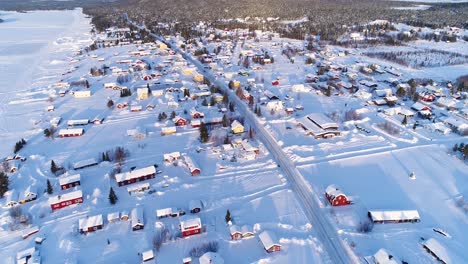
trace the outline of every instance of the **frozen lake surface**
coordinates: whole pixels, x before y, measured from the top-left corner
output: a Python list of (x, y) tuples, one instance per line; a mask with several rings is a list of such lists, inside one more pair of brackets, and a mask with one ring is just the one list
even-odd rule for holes
[(0, 12), (0, 18), (4, 20), (0, 25), (0, 138), (2, 138), (0, 146), (0, 158), (11, 153), (14, 143), (23, 137), (28, 138), (38, 132), (36, 126), (40, 121), (49, 97), (47, 86), (61, 80), (62, 73), (68, 69), (70, 65), (64, 60), (76, 50), (90, 41), (90, 19), (85, 17), (81, 9), (63, 11), (36, 11), (24, 13), (10, 12)]

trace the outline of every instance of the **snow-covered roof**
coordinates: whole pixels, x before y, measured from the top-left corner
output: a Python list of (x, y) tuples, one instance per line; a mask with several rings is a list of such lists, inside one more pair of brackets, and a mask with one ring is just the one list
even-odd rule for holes
[(340, 189), (339, 187), (333, 184), (331, 185), (329, 185), (325, 190), (328, 195), (333, 199), (336, 197), (338, 197), (340, 195), (346, 196)]
[(77, 120), (68, 120), (67, 123), (68, 126), (83, 125), (85, 125), (89, 123), (89, 119), (81, 119)]
[(321, 113), (311, 113), (305, 117), (323, 129), (337, 128), (338, 126), (339, 125), (328, 117)]
[(153, 250), (148, 250), (144, 252), (142, 252), (142, 258), (143, 262), (149, 260), (153, 259), (154, 258), (154, 254)]
[(189, 156), (185, 156), (184, 159), (185, 162), (191, 173), (192, 172), (196, 170), (200, 170), (200, 169), (196, 164)]
[(182, 231), (187, 230), (199, 228), (201, 228), (201, 219), (198, 217), (184, 216), (186, 217), (182, 217), (178, 220), (180, 220), (180, 227)]
[(281, 245), (276, 242), (277, 241), (276, 236), (272, 233), (268, 231), (263, 231), (263, 232), (259, 234), (259, 238), (263, 245), (266, 250), (267, 250), (276, 245), (280, 246)]
[(177, 210), (173, 210), (176, 208), (163, 208), (165, 209), (160, 209), (156, 210), (156, 213), (157, 217), (162, 217), (167, 216), (173, 214), (171, 213)]
[(172, 153), (167, 153), (163, 155), (164, 159), (164, 160), (168, 160), (179, 159), (181, 155), (180, 152), (170, 152)]
[(415, 102), (411, 107), (413, 109), (417, 111), (421, 111), (425, 109), (429, 109), (430, 111), (430, 107), (419, 102)]
[(59, 136), (63, 135), (78, 134), (83, 134), (83, 131), (85, 131), (81, 128), (76, 128), (72, 129), (60, 129), (59, 132)]
[(74, 166), (74, 169), (78, 169), (89, 166), (96, 165), (97, 163), (97, 161), (93, 158), (89, 159), (88, 159), (76, 162), (73, 166)]
[(240, 229), (237, 225), (231, 225), (229, 228), (231, 236), (232, 235), (237, 233), (242, 234), (241, 230)]
[(157, 173), (156, 172), (156, 170), (154, 166), (150, 166), (143, 168), (139, 169), (135, 169), (135, 170), (123, 173), (116, 174), (115, 177), (117, 182), (122, 182), (126, 180), (128, 180), (135, 179), (140, 177), (149, 175)]
[(247, 234), (252, 234), (253, 236), (254, 232), (251, 226), (245, 225), (243, 225), (240, 230), (241, 230), (243, 236), (245, 236)]
[(419, 214), (417, 210), (404, 210), (398, 211), (394, 210), (396, 211), (369, 211), (369, 213), (373, 221), (391, 221), (410, 220), (419, 220), (420, 218)]
[(16, 259), (17, 257), (17, 261), (18, 260), (32, 256), (35, 252), (36, 251), (35, 247), (30, 247), (32, 248), (28, 248), (24, 250), (17, 252)]
[(82, 192), (81, 190), (78, 190), (66, 193), (65, 193), (61, 195), (50, 197), (48, 200), (49, 204), (56, 204), (62, 201), (66, 201), (78, 198), (82, 198), (83, 196)]
[(80, 174), (75, 174), (73, 175), (68, 175), (59, 177), (59, 183), (61, 186), (67, 184), (75, 182), (80, 181)]
[(235, 120), (231, 123), (231, 129), (234, 129), (238, 127), (244, 128), (244, 127), (239, 121)]
[(392, 255), (388, 253), (385, 249), (381, 248), (373, 255), (375, 263), (382, 264), (397, 264), (401, 263), (399, 260)]
[(79, 230), (86, 231), (90, 228), (101, 225), (102, 227), (103, 223), (103, 218), (102, 214), (100, 214), (98, 215), (79, 219)]
[(206, 252), (206, 253), (202, 255), (199, 259), (199, 263), (202, 264), (224, 264), (224, 260), (223, 259), (219, 254), (212, 252)]
[(452, 263), (451, 260), (451, 259), (446, 248), (437, 240), (433, 238), (431, 238), (424, 242), (423, 241), (423, 245), (428, 249), (435, 255), (445, 263), (447, 264)]
[(150, 184), (148, 183), (139, 183), (141, 184), (136, 184), (132, 186), (128, 187), (127, 186), (127, 190), (129, 193), (141, 191), (142, 190), (146, 190), (150, 188)]
[(176, 127), (174, 126), (171, 126), (167, 127), (162, 127), (161, 130), (163, 133), (169, 133), (176, 132)]
[(120, 219), (120, 213), (118, 212), (114, 212), (112, 213), (108, 213), (107, 218), (108, 221), (112, 221)]
[(132, 208), (131, 215), (132, 226), (134, 226), (138, 224), (144, 225), (143, 212), (141, 208), (138, 207), (133, 209)]
[(200, 208), (204, 207), (202, 206), (202, 202), (199, 200), (190, 200), (189, 203), (189, 208), (190, 210), (198, 208), (202, 209)]

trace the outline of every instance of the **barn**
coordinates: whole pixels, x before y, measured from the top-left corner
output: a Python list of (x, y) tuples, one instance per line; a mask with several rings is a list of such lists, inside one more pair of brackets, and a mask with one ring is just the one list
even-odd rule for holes
[(28, 186), (24, 192), (20, 195), (19, 203), (22, 204), (32, 201), (37, 199), (37, 194), (35, 188), (31, 187), (33, 186)]
[(201, 219), (197, 217), (181, 217), (180, 220), (179, 226), (183, 236), (184, 237), (190, 236), (196, 234), (200, 234), (201, 232), (202, 225), (201, 224)]
[(60, 129), (59, 132), (59, 137), (63, 138), (64, 137), (75, 137), (83, 135), (84, 131), (84, 129), (80, 128), (76, 128), (74, 129)]
[(340, 188), (335, 185), (331, 185), (326, 188), (325, 192), (325, 196), (332, 206), (341, 206), (350, 204), (351, 202), (348, 198), (340, 189)]
[(154, 166), (149, 166), (147, 167), (133, 170), (128, 172), (116, 174), (115, 178), (119, 186), (122, 186), (154, 178), (156, 173), (156, 170)]
[(265, 250), (269, 253), (270, 253), (282, 250), (281, 249), (281, 245), (275, 241), (277, 241), (277, 240), (274, 234), (268, 231), (264, 231), (259, 235), (259, 239), (263, 246)]
[(59, 177), (59, 183), (61, 187), (62, 190), (65, 190), (77, 186), (81, 185), (80, 178), (80, 174), (75, 174), (73, 175), (68, 175)]
[(132, 209), (131, 214), (132, 230), (135, 231), (144, 229), (144, 223), (143, 212), (142, 208), (137, 207), (137, 208)]
[(80, 190), (79, 190), (71, 192), (49, 198), (49, 203), (53, 211), (59, 209), (75, 204), (83, 203), (83, 198), (82, 191)]
[(79, 219), (79, 232), (85, 234), (89, 232), (93, 232), (97, 230), (99, 230), (103, 228), (103, 217), (101, 213), (100, 215), (92, 216), (84, 218)]

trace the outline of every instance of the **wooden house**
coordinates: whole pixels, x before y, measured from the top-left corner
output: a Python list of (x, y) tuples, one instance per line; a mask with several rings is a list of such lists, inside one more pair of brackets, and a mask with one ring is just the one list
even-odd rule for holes
[(201, 172), (201, 170), (196, 164), (189, 156), (185, 156), (184, 159), (184, 161), (188, 168), (192, 176), (195, 176), (200, 174)]
[(78, 170), (94, 166), (98, 165), (98, 162), (93, 158), (90, 159), (82, 160), (75, 163), (73, 165), (74, 170)]
[(162, 127), (161, 130), (161, 135), (168, 135), (175, 134), (177, 132), (176, 127), (177, 126), (170, 126), (168, 127)]
[(180, 152), (170, 152), (172, 153), (167, 153), (163, 155), (163, 158), (165, 162), (173, 162), (180, 159), (181, 157), (181, 156)]
[(19, 200), (19, 203), (22, 204), (32, 201), (36, 200), (37, 198), (37, 194), (36, 190), (32, 186), (28, 186), (25, 191), (21, 193)]
[(335, 185), (330, 185), (326, 188), (325, 192), (325, 196), (332, 206), (341, 206), (350, 204), (351, 202), (345, 194)]
[(233, 240), (237, 240), (242, 239), (242, 233), (239, 227), (235, 225), (232, 225), (229, 227), (231, 239)]
[(77, 186), (81, 185), (81, 183), (80, 174), (76, 174), (72, 175), (66, 175), (59, 177), (59, 183), (62, 190), (65, 190)]
[(123, 173), (119, 173), (115, 175), (115, 178), (119, 186), (122, 186), (142, 181), (154, 178), (156, 173), (156, 170), (154, 166), (148, 166), (148, 167), (137, 169), (127, 172)]
[(259, 239), (263, 246), (265, 250), (269, 253), (270, 253), (282, 250), (281, 249), (281, 245), (278, 243), (276, 238), (273, 233), (272, 233), (268, 231), (263, 231), (263, 232), (259, 234)]
[(75, 204), (83, 203), (83, 198), (82, 191), (80, 190), (76, 190), (78, 191), (75, 191), (56, 196), (51, 197), (48, 201), (53, 211), (59, 209)]
[(244, 133), (244, 127), (239, 121), (235, 120), (231, 123), (231, 130), (233, 134), (237, 134)]
[(379, 223), (383, 224), (388, 223), (413, 223), (420, 222), (420, 218), (419, 214), (417, 210), (403, 210), (399, 211), (395, 210), (377, 211), (368, 211), (368, 217), (375, 223)]
[(100, 215), (92, 216), (88, 217), (79, 219), (79, 232), (85, 234), (91, 232), (102, 229), (103, 227), (103, 219), (102, 214), (98, 214)]
[(154, 260), (155, 258), (153, 250), (148, 250), (141, 253), (142, 261), (143, 264), (155, 263)]
[(110, 223), (114, 222), (118, 222), (120, 219), (120, 213), (118, 212), (111, 212), (113, 213), (108, 213), (107, 216), (107, 221)]
[(200, 234), (202, 230), (201, 219), (197, 217), (181, 217), (180, 220), (179, 226), (183, 237), (192, 236), (190, 235)]
[(240, 230), (242, 234), (242, 238), (244, 239), (254, 237), (254, 235), (255, 235), (253, 230), (251, 226), (245, 225), (243, 225)]
[(175, 116), (177, 117), (173, 118), (173, 121), (176, 126), (185, 126), (187, 124), (187, 120), (179, 116)]
[(91, 91), (89, 90), (85, 90), (83, 91), (75, 91), (74, 93), (74, 97), (77, 98), (86, 98), (91, 96)]
[(142, 208), (138, 207), (132, 209), (131, 214), (132, 230), (135, 231), (144, 229), (144, 223), (143, 212)]
[(120, 216), (120, 220), (123, 221), (128, 221), (130, 217), (128, 216), (130, 216), (128, 212), (128, 211), (125, 210), (121, 212)]
[(84, 133), (84, 129), (80, 128), (75, 128), (73, 129), (60, 129), (59, 132), (59, 137), (63, 138), (66, 137), (75, 137), (82, 136)]

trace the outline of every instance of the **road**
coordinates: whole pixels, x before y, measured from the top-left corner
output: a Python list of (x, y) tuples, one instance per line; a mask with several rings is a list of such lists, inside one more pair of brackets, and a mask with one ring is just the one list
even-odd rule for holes
[[(245, 117), (245, 121), (254, 129), (258, 138), (265, 146), (272, 155), (289, 181), (292, 189), (296, 195), (304, 210), (305, 214), (315, 230), (327, 253), (332, 263), (341, 263), (345, 264), (352, 263), (361, 263), (359, 259), (344, 242), (338, 236), (337, 231), (326, 216), (320, 210), (318, 194), (314, 191), (312, 186), (306, 180), (293, 163), (282, 150), (275, 140), (264, 127), (253, 113), (243, 101), (235, 95), (234, 91), (230, 90), (228, 86), (223, 80), (225, 78), (219, 78), (210, 71), (207, 71), (199, 61), (193, 58), (178, 47), (168, 41), (157, 35), (149, 32), (152, 36), (168, 45), (175, 51), (180, 54), (189, 62), (196, 66), (201, 73), (213, 84), (220, 87), (222, 91), (227, 93), (231, 102), (235, 104), (239, 112)], [(145, 28), (143, 28), (128, 20), (131, 23), (138, 28), (149, 31)]]

